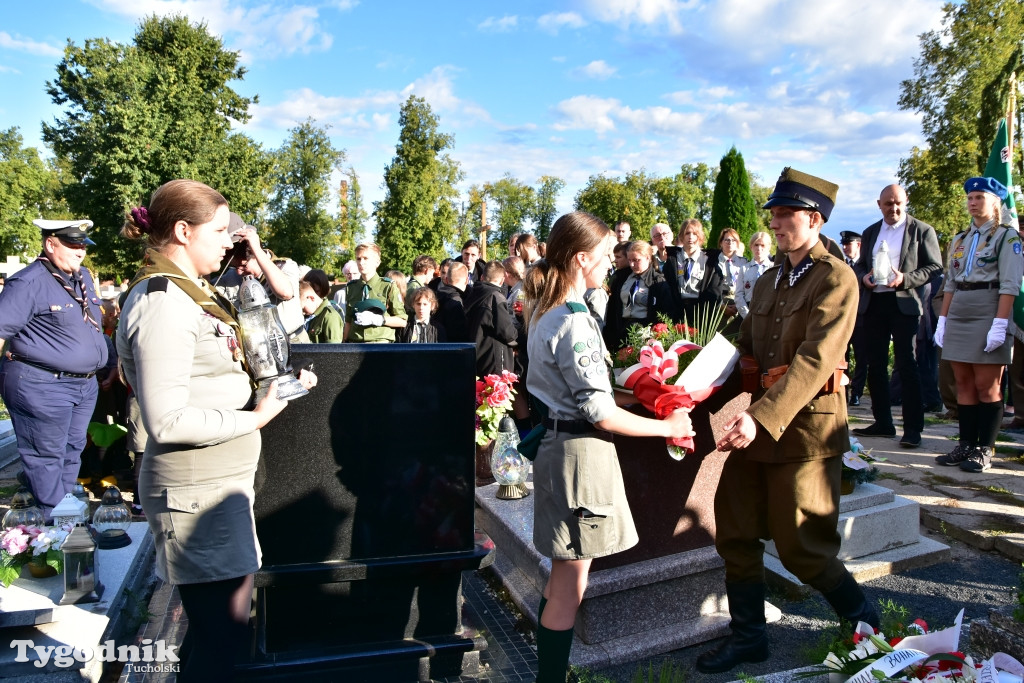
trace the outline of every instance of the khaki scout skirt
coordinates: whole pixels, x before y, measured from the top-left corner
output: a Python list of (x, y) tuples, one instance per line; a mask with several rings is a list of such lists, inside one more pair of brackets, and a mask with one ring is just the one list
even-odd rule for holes
[(639, 539), (629, 508), (615, 448), (611, 442), (590, 434), (576, 435), (548, 431), (542, 440), (534, 466), (534, 545), (540, 554), (555, 560), (575, 560), (599, 557), (623, 551), (637, 544)]
[(155, 541), (157, 576), (174, 585), (209, 582), (235, 578), (253, 573), (260, 568), (261, 552), (256, 534), (253, 509), (255, 473), (261, 448), (261, 434), (257, 430), (227, 442), (205, 447), (194, 447), (157, 443), (150, 438), (142, 463), (139, 480), (141, 502)]
[(941, 356), (943, 360), (977, 364), (989, 364), (1004, 365), (1010, 363), (1012, 345), (1012, 320), (1004, 344), (992, 352), (985, 353), (986, 338), (997, 309), (999, 296), (998, 289), (964, 290), (954, 292), (947, 316), (944, 341)]

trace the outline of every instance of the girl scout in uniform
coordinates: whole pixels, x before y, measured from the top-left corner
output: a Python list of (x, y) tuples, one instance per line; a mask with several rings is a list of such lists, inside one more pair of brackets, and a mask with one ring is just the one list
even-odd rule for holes
[[(254, 574), (261, 564), (253, 514), (254, 478), (260, 451), (260, 430), (286, 406), (273, 390), (254, 407), (251, 381), (243, 366), (235, 319), (219, 303), (202, 277), (217, 270), (232, 243), (228, 233), (229, 214), (227, 202), (220, 193), (194, 180), (173, 180), (154, 191), (148, 207), (133, 208), (121, 233), (131, 239), (147, 238), (146, 260), (127, 292), (116, 342), (124, 377), (137, 396), (148, 440), (137, 487), (156, 545), (156, 572), (161, 579), (177, 586), (190, 625), (180, 648), (181, 668), (178, 681), (231, 680), (234, 652), (246, 636)], [(305, 372), (299, 379), (309, 389), (315, 384), (315, 377)]]
[(535, 503), (534, 544), (540, 553), (552, 559), (551, 573), (538, 609), (538, 683), (564, 683), (576, 615), (585, 590), (591, 559), (625, 550), (639, 542), (629, 510), (611, 432), (635, 436), (681, 437), (692, 433), (688, 415), (680, 411), (663, 421), (636, 416), (616, 406), (610, 383), (601, 331), (583, 303), (585, 289), (600, 286), (607, 270), (610, 231), (598, 217), (577, 211), (563, 216), (552, 227), (545, 259), (533, 266), (540, 277), (530, 278), (526, 304), (530, 364), (527, 379), (528, 392), (548, 408), (544, 433), (534, 465)]
[[(1009, 363), (1012, 345), (1009, 327), (1014, 299), (1020, 290), (1024, 269), (1021, 240), (1016, 229), (1000, 222), (1001, 203), (1008, 191), (1002, 184), (992, 178), (976, 177), (965, 182), (968, 212), (972, 218), (971, 228), (959, 234), (952, 240), (944, 282), (944, 295), (935, 335), (935, 344), (943, 348), (942, 359), (951, 361), (956, 383), (961, 442), (949, 453), (935, 458), (938, 465), (957, 466), (967, 472), (981, 472), (991, 467), (991, 456), (1002, 419), (1002, 401), (1000, 383), (1003, 366)], [(987, 328), (986, 337), (979, 334)]]

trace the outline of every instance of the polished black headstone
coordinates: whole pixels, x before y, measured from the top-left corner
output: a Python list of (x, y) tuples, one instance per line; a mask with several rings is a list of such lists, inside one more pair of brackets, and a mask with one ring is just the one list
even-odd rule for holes
[[(255, 657), (247, 669), (249, 675), (291, 664), (293, 674), (347, 662), (384, 661), (396, 681), (404, 670), (415, 681), (416, 648), (427, 642), (433, 656), (449, 648), (456, 670), (462, 654), (475, 644), (461, 636), (460, 602), (461, 570), (479, 566), (488, 544), (474, 536), (474, 466), (475, 356), (472, 345), (323, 344), (292, 346), (292, 365), (297, 369), (313, 364), (319, 382), (310, 394), (295, 400), (262, 431), (263, 447), (254, 508), (264, 567), (255, 575), (258, 591)], [(367, 680), (384, 674), (371, 668)], [(350, 670), (349, 680), (362, 680)]]

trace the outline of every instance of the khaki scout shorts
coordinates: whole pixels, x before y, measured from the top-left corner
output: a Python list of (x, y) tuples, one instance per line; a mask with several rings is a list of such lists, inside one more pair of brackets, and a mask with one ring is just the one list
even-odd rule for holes
[(575, 560), (599, 557), (623, 551), (637, 544), (639, 540), (629, 508), (615, 448), (611, 442), (591, 434), (577, 435), (548, 431), (542, 440), (534, 466), (534, 545), (541, 554), (554, 560)]

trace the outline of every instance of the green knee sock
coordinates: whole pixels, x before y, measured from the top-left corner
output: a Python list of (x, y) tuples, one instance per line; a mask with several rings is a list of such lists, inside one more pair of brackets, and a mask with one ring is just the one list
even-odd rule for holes
[(1003, 407), (1001, 401), (987, 403), (979, 403), (977, 407), (978, 411), (977, 428), (977, 438), (976, 445), (990, 448), (994, 447), (1001, 426), (1003, 413)]
[(537, 633), (538, 675), (535, 683), (565, 683), (573, 637), (573, 629), (561, 631), (555, 631), (538, 624)]

